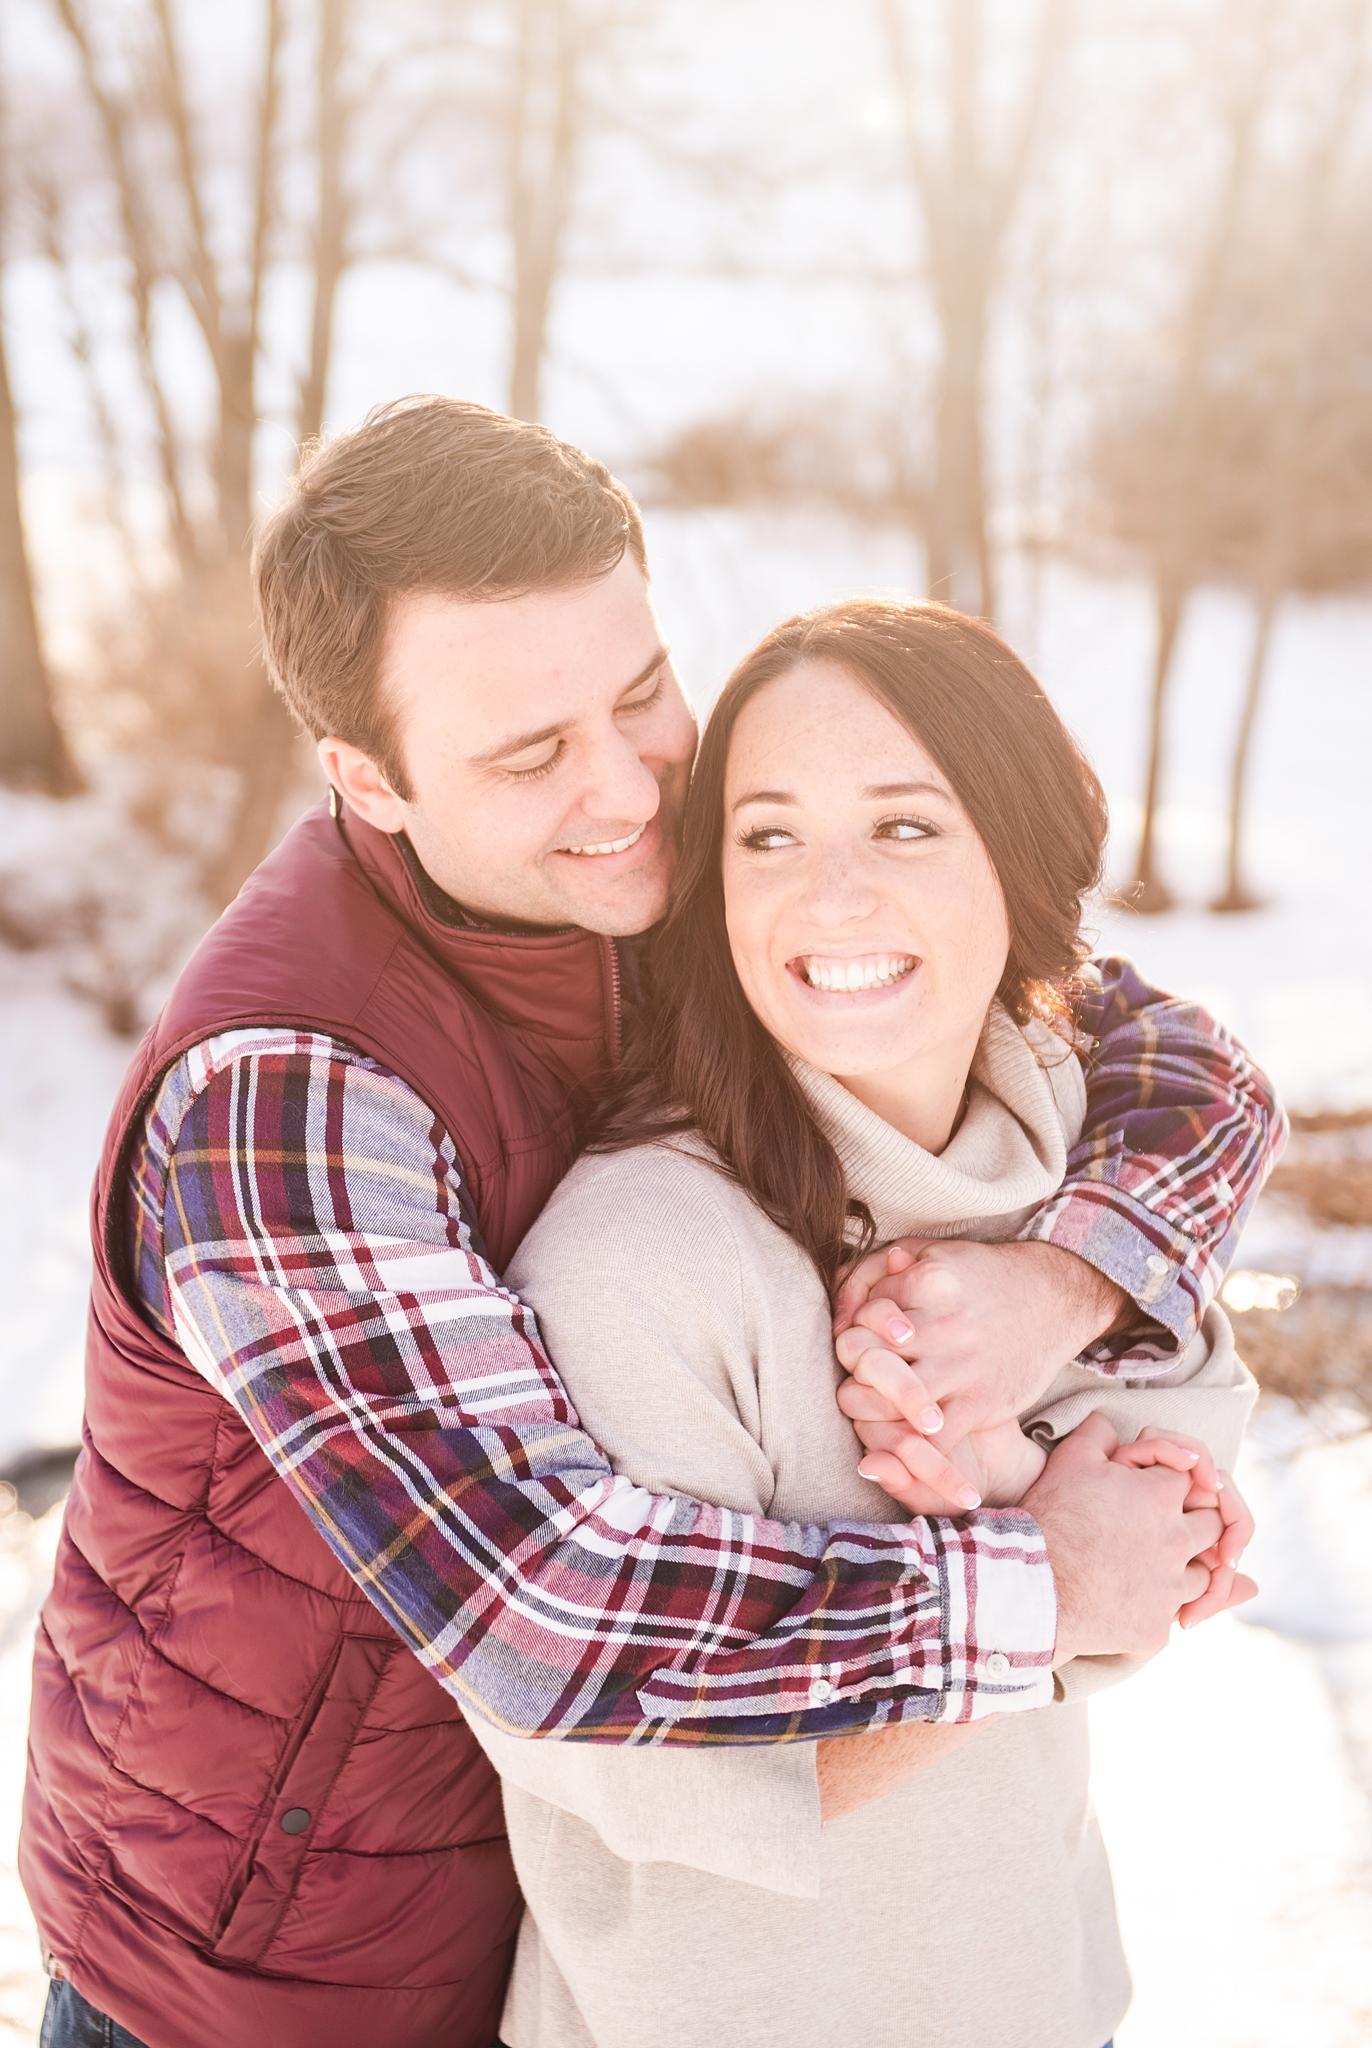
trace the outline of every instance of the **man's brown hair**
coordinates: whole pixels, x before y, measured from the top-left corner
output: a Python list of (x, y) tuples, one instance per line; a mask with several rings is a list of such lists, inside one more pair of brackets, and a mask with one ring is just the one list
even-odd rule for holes
[(632, 1044), (593, 1146), (614, 1151), (691, 1130), (706, 1138), (722, 1166), (808, 1254), (828, 1286), (874, 1235), (870, 1211), (851, 1196), (837, 1152), (817, 1121), (781, 1049), (750, 1007), (734, 966), (726, 920), (722, 873), (726, 774), (733, 729), (744, 706), (770, 682), (816, 660), (842, 666), (919, 741), (946, 776), (994, 865), (1004, 899), (1011, 944), (998, 996), (1017, 1021), (1071, 1011), (1076, 973), (1087, 951), (1081, 936), (1082, 897), (1099, 881), (1108, 816), (1101, 784), (1029, 670), (987, 624), (936, 604), (856, 599), (792, 619), (771, 632), (734, 672), (705, 727), (687, 806), (682, 860), (653, 961), (653, 1027)]
[(647, 573), (641, 518), (633, 499), (605, 467), (541, 426), (508, 418), (473, 403), (421, 394), (373, 408), (362, 425), (306, 452), (287, 495), (258, 533), (252, 568), (269, 675), (296, 717), (315, 738), (333, 736), (349, 741), (376, 762), (396, 796), (411, 800), (392, 708), (385, 702), (378, 679), (389, 606), (401, 592), (432, 592), (469, 601), (496, 600), (588, 582), (614, 569), (628, 547)]

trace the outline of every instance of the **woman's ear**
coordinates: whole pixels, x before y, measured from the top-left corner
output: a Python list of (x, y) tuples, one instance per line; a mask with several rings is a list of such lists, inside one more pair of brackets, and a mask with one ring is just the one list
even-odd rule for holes
[(317, 742), (317, 750), (325, 775), (357, 814), (378, 830), (393, 834), (406, 828), (406, 806), (391, 788), (381, 770), (372, 759), (351, 743), (336, 737), (327, 737)]

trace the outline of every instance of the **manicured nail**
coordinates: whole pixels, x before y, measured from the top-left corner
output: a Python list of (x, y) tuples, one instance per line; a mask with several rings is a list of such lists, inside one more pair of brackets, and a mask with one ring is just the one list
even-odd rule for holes
[(926, 1434), (934, 1434), (941, 1430), (944, 1425), (944, 1418), (939, 1408), (931, 1405), (922, 1412), (919, 1419), (919, 1429)]
[(1224, 1491), (1224, 1484), (1223, 1480), (1217, 1480), (1216, 1485), (1216, 1491)]
[(914, 1333), (912, 1327), (902, 1320), (894, 1319), (888, 1325), (888, 1336), (894, 1341), (899, 1343), (907, 1340), (912, 1337)]
[(981, 1496), (970, 1487), (966, 1487), (958, 1491), (957, 1499), (962, 1506), (969, 1510), (977, 1508), (981, 1503)]
[(1183, 1621), (1180, 1625), (1184, 1632), (1189, 1632), (1193, 1627), (1195, 1623), (1188, 1621)]
[(875, 1472), (871, 1470), (866, 1462), (861, 1462), (857, 1469), (860, 1476), (867, 1480), (875, 1481), (878, 1478)]

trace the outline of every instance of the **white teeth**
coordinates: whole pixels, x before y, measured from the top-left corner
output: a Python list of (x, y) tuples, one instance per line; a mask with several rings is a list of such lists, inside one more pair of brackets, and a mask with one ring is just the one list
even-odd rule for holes
[(891, 985), (912, 971), (916, 963), (914, 956), (875, 956), (864, 961), (837, 961), (811, 957), (800, 961), (804, 977), (814, 988), (829, 992), (857, 992)]
[(562, 850), (568, 853), (579, 856), (591, 856), (613, 854), (627, 850), (638, 842), (646, 828), (646, 822), (629, 836), (609, 842), (568, 847)]

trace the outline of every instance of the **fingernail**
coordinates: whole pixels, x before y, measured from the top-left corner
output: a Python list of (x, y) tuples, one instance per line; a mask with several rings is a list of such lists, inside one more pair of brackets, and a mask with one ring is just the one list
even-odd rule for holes
[(903, 1342), (912, 1337), (914, 1333), (912, 1327), (902, 1320), (894, 1319), (888, 1325), (888, 1335), (893, 1341)]
[(877, 1475), (870, 1469), (866, 1462), (861, 1462), (857, 1469), (860, 1476), (868, 1480), (875, 1480)]
[(1224, 1491), (1224, 1482), (1221, 1480), (1217, 1480), (1216, 1485), (1216, 1491)]
[(940, 1409), (931, 1405), (922, 1412), (919, 1419), (919, 1427), (923, 1433), (930, 1434), (937, 1433), (944, 1425), (944, 1418)]
[(981, 1496), (970, 1487), (966, 1487), (958, 1491), (957, 1499), (962, 1506), (969, 1510), (977, 1508), (981, 1503)]
[(1189, 1621), (1180, 1622), (1181, 1629), (1185, 1632), (1189, 1632), (1195, 1624)]

